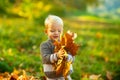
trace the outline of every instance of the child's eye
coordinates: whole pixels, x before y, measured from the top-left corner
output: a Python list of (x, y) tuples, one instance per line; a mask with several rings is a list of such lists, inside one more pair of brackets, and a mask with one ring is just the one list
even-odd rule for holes
[(60, 32), (61, 32), (61, 30), (57, 31)]
[(50, 32), (56, 32), (54, 30), (50, 30)]

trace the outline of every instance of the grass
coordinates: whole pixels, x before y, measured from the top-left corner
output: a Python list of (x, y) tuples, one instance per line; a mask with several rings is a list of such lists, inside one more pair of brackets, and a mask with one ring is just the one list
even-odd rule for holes
[[(119, 80), (120, 72), (120, 65), (119, 67), (120, 61), (120, 49), (119, 51), (120, 44), (119, 39), (120, 41), (119, 34), (119, 28), (120, 30), (119, 22), (114, 24), (114, 20), (113, 23), (109, 23), (106, 19), (102, 20), (102, 21), (106, 24), (104, 24), (99, 21), (102, 19), (99, 18), (86, 16), (82, 16), (77, 18), (78, 17), (72, 18), (74, 17), (67, 18), (63, 18), (64, 20), (65, 25), (64, 27), (65, 31), (70, 30), (77, 33), (78, 35), (76, 42), (81, 45), (81, 46), (77, 54), (75, 61), (73, 65), (74, 69), (74, 73), (71, 75), (73, 79), (73, 80), (77, 80), (85, 78), (85, 75), (89, 75), (96, 74), (96, 75), (101, 74), (101, 78), (104, 80), (108, 77), (106, 77), (107, 73), (106, 72), (108, 71), (112, 73), (111, 77), (115, 80)], [(2, 72), (7, 71), (12, 72), (14, 68), (19, 69), (24, 69), (29, 73), (38, 77), (40, 77), (44, 75), (42, 68), (42, 64), (40, 55), (39, 46), (41, 42), (47, 39), (47, 37), (42, 37), (45, 36), (44, 32), (44, 26), (40, 25), (36, 25), (33, 20), (28, 20), (20, 18), (0, 18), (0, 66), (6, 66), (5, 68), (1, 67), (0, 70)], [(86, 22), (86, 19), (91, 21), (89, 24), (87, 20)], [(83, 22), (82, 20), (84, 17), (85, 21)], [(95, 23), (97, 19), (97, 22), (100, 22), (100, 23)]]

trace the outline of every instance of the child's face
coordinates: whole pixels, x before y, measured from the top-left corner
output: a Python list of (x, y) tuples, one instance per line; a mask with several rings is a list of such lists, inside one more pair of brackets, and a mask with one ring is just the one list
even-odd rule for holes
[(63, 30), (63, 26), (54, 24), (50, 24), (52, 25), (49, 25), (46, 32), (49, 38), (55, 41), (55, 40), (59, 40), (61, 35), (62, 35)]

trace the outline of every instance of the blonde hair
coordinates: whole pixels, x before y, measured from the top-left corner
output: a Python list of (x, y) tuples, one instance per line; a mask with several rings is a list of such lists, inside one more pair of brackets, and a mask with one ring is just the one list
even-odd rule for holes
[(44, 25), (45, 23), (45, 27), (47, 27), (52, 24), (56, 24), (59, 25), (63, 27), (63, 21), (60, 17), (53, 15), (48, 15), (48, 16), (45, 20)]

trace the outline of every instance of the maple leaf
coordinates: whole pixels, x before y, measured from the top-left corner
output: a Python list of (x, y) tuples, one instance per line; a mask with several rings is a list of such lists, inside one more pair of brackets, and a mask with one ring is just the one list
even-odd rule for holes
[(112, 80), (113, 79), (112, 74), (110, 71), (106, 71), (106, 76), (108, 80)]
[(60, 43), (59, 41), (55, 41), (54, 43), (55, 47), (55, 52), (58, 52), (62, 47), (63, 45), (64, 47), (64, 48), (66, 51), (71, 53), (73, 57), (74, 56), (75, 56), (78, 50), (79, 46), (79, 45), (74, 42), (74, 37), (75, 33), (71, 33), (73, 32), (69, 33), (71, 32), (68, 33), (68, 32), (64, 34), (63, 37), (61, 37)]
[(70, 64), (71, 66), (72, 61), (69, 61), (65, 62), (65, 63), (63, 71), (63, 76), (66, 78), (70, 69)]
[(65, 42), (65, 49), (66, 51), (71, 53), (73, 57), (74, 56), (75, 56), (78, 50), (79, 46), (80, 45), (75, 44), (74, 39), (74, 33), (70, 34), (71, 33), (66, 33), (64, 34)]
[(76, 34), (69, 31), (69, 32), (66, 33), (62, 36), (60, 41), (55, 41), (54, 43), (55, 47), (54, 51), (57, 52), (62, 48), (65, 50), (65, 54), (64, 52), (65, 56), (57, 61), (58, 62), (54, 64), (57, 76), (58, 75), (61, 73), (63, 73), (63, 76), (66, 77), (70, 69), (70, 66), (72, 62), (70, 60), (69, 62), (66, 60), (67, 54), (69, 51), (71, 55), (74, 56), (75, 56), (77, 52), (79, 47), (75, 42), (74, 40), (76, 36)]
[(93, 74), (94, 75), (90, 75), (89, 78), (91, 80), (99, 80), (99, 79), (101, 75), (102, 74), (97, 75)]

